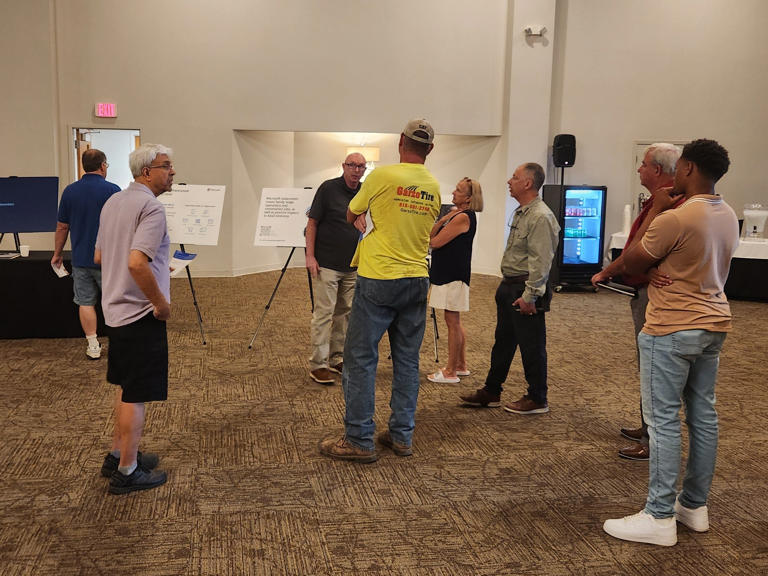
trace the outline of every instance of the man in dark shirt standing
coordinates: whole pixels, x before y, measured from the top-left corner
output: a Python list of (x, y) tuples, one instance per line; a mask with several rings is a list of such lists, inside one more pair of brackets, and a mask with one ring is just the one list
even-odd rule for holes
[(306, 266), (314, 281), (315, 306), (311, 326), (311, 337), (312, 353), (310, 360), (310, 377), (320, 384), (334, 384), (332, 372), (341, 374), (343, 367), (343, 351), (348, 319), (351, 308), (357, 274), (356, 269), (350, 266), (360, 235), (356, 228), (346, 220), (347, 206), (360, 188), (360, 179), (365, 174), (366, 160), (360, 153), (351, 153), (342, 164), (343, 175), (323, 182), (317, 190), (310, 210), (306, 234)]
[(79, 307), (79, 318), (88, 344), (85, 354), (92, 359), (100, 359), (101, 349), (97, 336), (97, 316), (95, 306), (99, 299), (101, 286), (101, 267), (94, 262), (94, 247), (99, 227), (100, 212), (105, 203), (112, 195), (120, 190), (119, 186), (105, 180), (108, 166), (105, 154), (98, 149), (89, 149), (82, 154), (82, 163), (85, 173), (81, 179), (67, 186), (63, 192), (59, 207), (54, 252), (51, 262), (55, 268), (60, 268), (63, 261), (62, 252), (68, 236), (71, 232), (72, 260), (72, 273), (74, 284), (74, 301)]

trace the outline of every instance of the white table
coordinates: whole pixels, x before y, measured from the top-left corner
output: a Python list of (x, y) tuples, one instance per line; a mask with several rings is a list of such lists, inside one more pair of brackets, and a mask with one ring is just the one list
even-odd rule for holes
[[(768, 241), (759, 241), (741, 239), (731, 262), (728, 279), (725, 286), (725, 291), (728, 297), (733, 299), (768, 300)], [(628, 235), (620, 231), (611, 235), (609, 246), (609, 251), (622, 250), (627, 240)]]
[[(739, 245), (733, 257), (735, 258), (768, 260), (768, 241), (760, 241), (740, 239)], [(629, 235), (622, 232), (618, 232), (611, 235), (608, 250), (616, 249), (623, 250)]]
[(614, 249), (623, 250), (624, 247), (628, 238), (628, 234), (622, 232), (618, 232), (611, 235), (609, 245), (608, 247), (609, 251)]

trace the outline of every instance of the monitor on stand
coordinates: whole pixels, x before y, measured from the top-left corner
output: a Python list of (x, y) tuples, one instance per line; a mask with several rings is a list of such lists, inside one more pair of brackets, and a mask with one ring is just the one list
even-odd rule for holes
[(58, 196), (58, 177), (8, 177), (0, 179), (0, 242), (6, 233), (13, 234), (16, 252), (20, 249), (19, 233), (55, 232), (57, 224)]

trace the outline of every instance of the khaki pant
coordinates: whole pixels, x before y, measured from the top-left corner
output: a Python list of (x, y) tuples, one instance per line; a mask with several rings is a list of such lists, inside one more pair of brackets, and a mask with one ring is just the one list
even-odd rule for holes
[(311, 336), (312, 354), (310, 360), (310, 369), (314, 370), (325, 367), (334, 366), (343, 360), (343, 352), (349, 314), (351, 309), (357, 275), (356, 271), (345, 273), (321, 267), (317, 277), (313, 281), (315, 305), (311, 326)]

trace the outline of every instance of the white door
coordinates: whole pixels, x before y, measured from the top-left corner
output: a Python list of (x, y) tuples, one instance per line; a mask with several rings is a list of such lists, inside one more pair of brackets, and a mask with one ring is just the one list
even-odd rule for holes
[(75, 156), (75, 162), (79, 165), (81, 155), (85, 147), (82, 142), (87, 142), (87, 147), (98, 149), (105, 153), (109, 167), (107, 171), (107, 180), (116, 184), (123, 190), (133, 180), (128, 163), (128, 156), (140, 144), (140, 131), (128, 129), (80, 128), (74, 128), (74, 134), (76, 151)]

